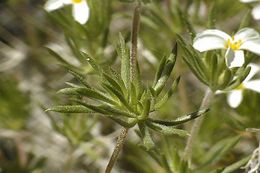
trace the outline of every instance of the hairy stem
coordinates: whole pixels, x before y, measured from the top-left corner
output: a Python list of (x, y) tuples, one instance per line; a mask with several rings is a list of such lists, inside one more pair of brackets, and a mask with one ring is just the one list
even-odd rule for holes
[[(186, 161), (190, 160), (192, 156), (192, 148), (194, 145), (194, 143), (198, 135), (198, 133), (200, 129), (202, 123), (204, 119), (204, 116), (200, 116), (202, 117), (197, 118), (194, 123), (192, 127), (191, 132), (186, 145), (184, 152), (183, 159)], [(213, 99), (214, 95), (214, 93), (209, 89), (207, 89), (207, 90), (200, 106), (200, 109), (205, 109), (209, 107), (212, 99)]]
[(109, 162), (106, 168), (105, 173), (111, 173), (111, 171), (118, 158), (120, 152), (123, 146), (125, 140), (127, 136), (128, 130), (128, 128), (123, 127), (121, 130), (119, 137), (118, 137), (116, 145), (111, 157), (110, 158)]
[[(135, 8), (133, 17), (132, 26), (131, 45), (130, 67), (130, 78), (131, 82), (135, 81), (136, 80), (137, 66), (137, 48), (138, 36), (140, 21), (140, 17), (141, 5), (142, 4), (138, 3)], [(128, 132), (128, 128), (123, 127), (121, 130), (119, 137), (118, 137), (116, 145), (112, 155), (106, 168), (105, 173), (110, 173), (112, 169), (118, 158), (120, 152), (122, 148)]]

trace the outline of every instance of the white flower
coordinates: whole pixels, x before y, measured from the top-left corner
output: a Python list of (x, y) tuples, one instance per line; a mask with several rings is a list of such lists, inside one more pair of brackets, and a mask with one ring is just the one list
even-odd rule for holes
[(198, 34), (197, 35), (194, 39), (193, 46), (196, 49), (201, 52), (217, 49), (227, 49), (225, 56), (225, 60), (227, 65), (229, 68), (236, 67), (241, 67), (244, 63), (244, 54), (243, 50), (247, 50), (254, 53), (258, 55), (260, 55), (260, 36), (258, 32), (253, 29), (249, 28), (244, 28), (240, 30), (233, 36), (232, 37), (227, 34), (226, 33), (216, 29), (210, 29)]
[[(259, 20), (260, 18), (260, 4), (259, 4), (255, 6), (252, 11), (252, 15), (254, 19)], [(247, 3), (256, 2), (260, 2), (260, 0), (240, 0), (240, 2)]]
[(70, 5), (70, 3), (73, 7), (72, 8), (72, 13), (75, 20), (81, 24), (85, 24), (89, 18), (89, 13), (90, 13), (88, 5), (86, 1), (87, 0), (48, 0), (44, 8), (48, 11), (50, 12), (63, 7), (66, 5)]
[(254, 75), (258, 72), (260, 71), (260, 67), (255, 64), (249, 64), (249, 65), (251, 68), (251, 70), (248, 76), (247, 77), (240, 86), (233, 90), (229, 92), (228, 91), (227, 100), (229, 105), (233, 108), (235, 108), (239, 106), (242, 101), (243, 97), (243, 90), (247, 89), (255, 91), (259, 93), (260, 93), (260, 80), (251, 80)]

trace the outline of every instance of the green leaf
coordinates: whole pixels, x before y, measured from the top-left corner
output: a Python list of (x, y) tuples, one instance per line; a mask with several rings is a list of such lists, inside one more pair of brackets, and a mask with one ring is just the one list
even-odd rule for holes
[(158, 81), (162, 75), (164, 68), (166, 64), (166, 56), (164, 56), (160, 61), (160, 63), (155, 76), (154, 83), (154, 87), (155, 85)]
[(63, 59), (60, 55), (53, 50), (47, 47), (45, 47), (50, 54), (57, 59), (57, 60), (63, 64), (70, 65), (67, 61)]
[(201, 58), (191, 45), (185, 42), (183, 38), (179, 35), (177, 33), (178, 41), (177, 39), (178, 45), (180, 45), (183, 50), (185, 55), (181, 57), (183, 58), (183, 59), (195, 75), (200, 81), (207, 85), (208, 85), (207, 79), (205, 73), (207, 74), (207, 71), (204, 63)]
[(112, 112), (109, 112), (105, 110), (104, 110), (102, 106), (97, 106), (89, 104), (86, 103), (80, 100), (76, 99), (73, 100), (78, 103), (79, 104), (80, 104), (89, 109), (97, 113), (100, 113), (104, 115), (108, 115)]
[(244, 69), (241, 68), (241, 72), (239, 74), (238, 79), (242, 82), (243, 82), (250, 72), (251, 71), (251, 67), (249, 66), (248, 66)]
[(225, 90), (229, 91), (227, 90), (231, 90), (238, 87), (243, 81), (247, 76), (249, 73), (251, 69), (251, 68), (252, 67), (248, 66), (245, 68), (239, 68), (237, 74), (238, 72), (237, 78), (232, 82), (234, 83), (230, 84), (226, 89), (225, 87)]
[(171, 88), (169, 89), (163, 97), (162, 96), (158, 102), (156, 99), (156, 102), (154, 106), (154, 110), (157, 110), (166, 103), (173, 93), (173, 89), (174, 91), (177, 86), (180, 80), (180, 77), (179, 77), (175, 80), (174, 81)]
[(121, 75), (116, 72), (116, 71), (111, 68), (109, 68), (109, 76), (110, 74), (112, 79), (113, 78), (120, 86), (123, 91), (124, 95), (127, 95), (128, 94), (128, 90), (127, 90), (123, 80), (122, 81)]
[(231, 173), (239, 169), (243, 166), (250, 160), (251, 156), (248, 156), (244, 158), (226, 167), (225, 168), (221, 173)]
[(210, 149), (201, 159), (202, 163), (203, 161), (204, 163), (202, 167), (204, 167), (210, 164), (214, 163), (218, 161), (226, 154), (237, 144), (241, 137), (237, 136), (235, 137), (224, 139), (218, 142), (213, 146)]
[(145, 98), (144, 106), (143, 110), (141, 114), (141, 119), (146, 119), (149, 115), (150, 111), (151, 101), (149, 95), (146, 95), (146, 100)]
[(192, 39), (195, 38), (196, 34), (195, 30), (192, 25), (188, 19), (188, 16), (184, 14), (183, 13), (180, 8), (178, 8), (178, 12), (180, 17), (181, 17), (181, 20), (188, 30), (189, 33)]
[(141, 135), (143, 143), (143, 144), (145, 148), (147, 151), (150, 150), (155, 147), (155, 145), (151, 137), (151, 135), (149, 131), (149, 130), (144, 123), (140, 123), (138, 124), (142, 137)]
[(218, 7), (216, 2), (215, 0), (212, 4), (211, 8), (210, 9), (209, 17), (208, 18), (208, 24), (207, 24), (209, 29), (211, 29), (215, 28), (216, 19), (217, 15), (216, 17), (217, 13), (217, 9)]
[(77, 88), (65, 88), (58, 91), (58, 93), (69, 95), (86, 96), (91, 99), (98, 100), (96, 101), (101, 101), (112, 104), (118, 104), (115, 101), (107, 97), (102, 93), (99, 92), (92, 89), (87, 88), (83, 87), (79, 87)]
[(63, 106), (56, 106), (48, 109), (45, 111), (50, 111), (64, 113), (92, 113), (94, 112), (84, 106), (80, 105), (65, 105)]
[(116, 83), (118, 82), (111, 77), (103, 73), (103, 77), (107, 80), (110, 85), (112, 86), (123, 95), (124, 93), (123, 94), (123, 89), (121, 87), (119, 83)]
[(128, 47), (126, 46), (125, 41), (123, 37), (120, 32), (119, 37), (119, 45), (117, 50), (119, 55), (121, 58), (121, 75), (122, 79), (124, 82), (127, 89), (130, 89), (130, 51)]
[(178, 148), (174, 145), (172, 144), (172, 140), (169, 139), (165, 137), (163, 141), (164, 146), (163, 149), (166, 159), (167, 162), (172, 173), (182, 173), (180, 172), (179, 172), (181, 161), (181, 159), (178, 152)]
[(203, 110), (197, 111), (187, 115), (182, 116), (174, 120), (161, 120), (149, 118), (148, 117), (149, 121), (150, 121), (154, 123), (160, 124), (166, 126), (175, 126), (181, 124), (182, 124), (196, 118), (209, 111), (209, 109), (205, 109)]
[(226, 88), (226, 87), (231, 81), (232, 74), (230, 70), (228, 68), (219, 76), (218, 83), (218, 89), (222, 89)]
[(65, 38), (67, 43), (71, 49), (72, 52), (77, 59), (82, 63), (86, 62), (84, 60), (84, 59), (81, 54), (80, 49), (80, 47), (81, 46), (77, 45), (77, 40), (76, 42), (72, 36), (73, 35), (67, 32), (64, 32)]
[(95, 71), (95, 72), (100, 73), (101, 73), (101, 70), (99, 66), (91, 56), (85, 52), (81, 52), (81, 56), (83, 57), (84, 61), (85, 62), (89, 63), (91, 66)]
[(137, 60), (136, 64), (136, 68), (137, 72), (136, 70), (136, 76), (133, 82), (135, 86), (137, 95), (141, 94), (143, 90), (142, 86), (141, 77), (141, 73), (139, 65), (139, 63)]
[(127, 101), (121, 93), (119, 92), (114, 88), (109, 85), (108, 85), (104, 83), (101, 85), (106, 89), (111, 91), (120, 101), (127, 109), (133, 112), (134, 112), (134, 111)]
[(178, 129), (175, 128), (175, 127), (163, 125), (161, 124), (150, 122), (148, 122), (146, 123), (148, 127), (164, 135), (178, 135), (184, 137), (184, 136), (188, 136), (188, 132), (184, 130)]
[(208, 71), (209, 71), (210, 77), (210, 86), (211, 84), (210, 88), (215, 89), (216, 86), (218, 81), (218, 68), (217, 70), (218, 64), (218, 58), (216, 54), (211, 54), (213, 55), (209, 58), (211, 58)]
[(239, 30), (246, 27), (250, 25), (251, 17), (252, 19), (251, 14), (251, 10), (247, 10), (241, 21), (240, 25), (238, 30)]
[(80, 82), (85, 86), (88, 88), (91, 88), (85, 79), (85, 77), (81, 74), (74, 70), (66, 66), (64, 67), (67, 68), (70, 74), (71, 74)]
[(122, 126), (127, 127), (125, 128), (130, 128), (134, 126), (136, 124), (134, 123), (129, 123), (125, 120), (123, 120), (123, 119), (118, 117), (110, 116), (111, 119), (114, 120), (114, 121)]
[(67, 85), (73, 88), (75, 88), (82, 87), (82, 86), (69, 82), (65, 82)]
[(163, 70), (161, 75), (159, 79), (156, 84), (155, 83), (154, 89), (156, 93), (156, 95), (159, 95), (163, 88), (165, 86), (168, 79), (171, 73), (176, 61), (176, 56), (171, 53), (168, 57)]
[(114, 108), (110, 106), (104, 105), (103, 105), (99, 107), (108, 112), (110, 112), (111, 115), (122, 116), (126, 117), (135, 118), (136, 116), (137, 115), (127, 112)]
[(184, 160), (182, 160), (180, 166), (179, 173), (190, 173), (188, 167), (188, 162)]

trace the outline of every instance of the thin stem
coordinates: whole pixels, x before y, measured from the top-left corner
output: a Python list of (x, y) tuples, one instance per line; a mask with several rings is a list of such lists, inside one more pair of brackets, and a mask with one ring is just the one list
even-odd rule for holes
[(130, 65), (130, 73), (131, 81), (134, 81), (136, 76), (137, 60), (137, 49), (138, 35), (140, 23), (140, 15), (141, 7), (140, 3), (138, 3), (135, 8), (133, 17), (132, 26), (131, 43), (131, 48)]
[(118, 158), (120, 152), (123, 146), (125, 140), (127, 136), (128, 130), (128, 128), (123, 127), (121, 130), (119, 137), (118, 137), (116, 145), (111, 157), (110, 158), (109, 162), (106, 168), (105, 173), (111, 173), (111, 171)]
[[(194, 145), (194, 143), (198, 135), (198, 133), (201, 127), (201, 125), (204, 119), (204, 116), (200, 116), (202, 117), (197, 118), (194, 123), (191, 130), (191, 134), (188, 139), (184, 152), (183, 159), (186, 161), (190, 160), (192, 155), (192, 148)], [(209, 107), (212, 99), (213, 99), (214, 95), (214, 93), (209, 89), (207, 89), (207, 90), (201, 104), (200, 109), (205, 109)]]
[[(135, 8), (133, 17), (132, 26), (131, 45), (130, 67), (130, 78), (131, 82), (135, 81), (136, 80), (137, 64), (137, 48), (138, 36), (140, 21), (140, 17), (141, 5), (142, 4), (138, 3)], [(105, 171), (105, 173), (110, 173), (112, 169), (118, 158), (120, 152), (122, 148), (128, 132), (128, 128), (123, 127), (121, 130), (119, 137), (118, 137), (116, 145), (111, 157)]]

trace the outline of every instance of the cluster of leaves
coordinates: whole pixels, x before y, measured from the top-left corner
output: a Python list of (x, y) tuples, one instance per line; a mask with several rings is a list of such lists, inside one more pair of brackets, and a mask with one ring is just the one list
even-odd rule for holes
[(93, 87), (87, 82), (86, 77), (67, 64), (63, 64), (74, 77), (80, 81), (81, 85), (66, 83), (71, 87), (62, 89), (58, 93), (69, 95), (74, 104), (70, 105), (56, 106), (47, 110), (65, 113), (99, 113), (110, 118), (122, 126), (129, 128), (139, 125), (140, 134), (144, 144), (147, 149), (154, 147), (153, 141), (151, 138), (149, 129), (151, 129), (164, 134), (165, 135), (170, 135), (175, 134), (183, 136), (187, 135), (186, 131), (178, 129), (175, 126), (193, 119), (206, 112), (208, 110), (202, 110), (179, 118), (175, 120), (162, 120), (149, 117), (149, 114), (159, 109), (168, 99), (177, 85), (180, 78), (173, 81), (169, 90), (168, 91), (162, 92), (173, 69), (176, 60), (177, 46), (175, 47), (173, 52), (163, 58), (162, 59), (155, 76), (153, 85), (149, 87), (144, 87), (141, 82), (140, 75), (140, 71), (137, 64), (136, 80), (131, 81), (130, 51), (125, 42), (121, 34), (118, 49), (118, 53), (121, 58), (121, 73), (120, 75), (111, 68), (101, 66), (92, 58), (86, 53), (76, 49), (75, 49), (77, 57), (78, 56), (92, 67), (99, 82), (98, 86)]

